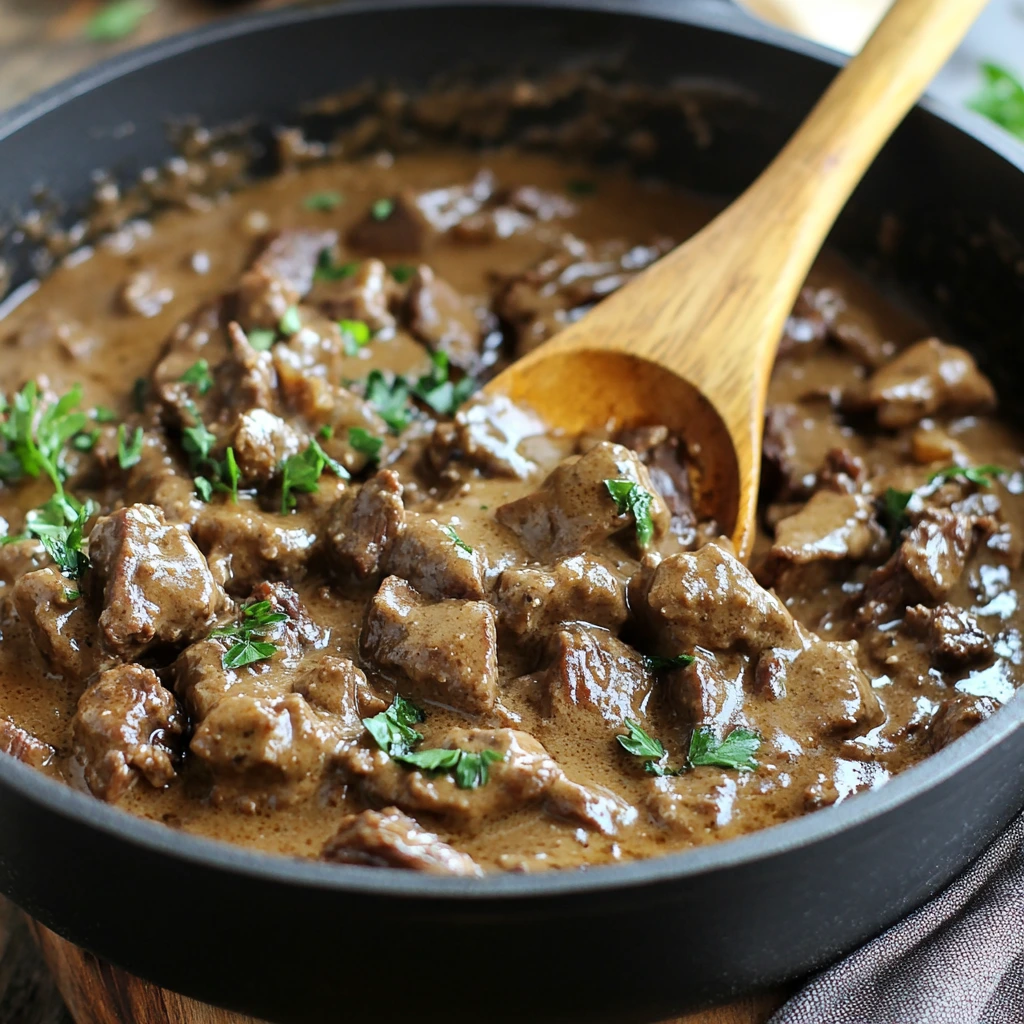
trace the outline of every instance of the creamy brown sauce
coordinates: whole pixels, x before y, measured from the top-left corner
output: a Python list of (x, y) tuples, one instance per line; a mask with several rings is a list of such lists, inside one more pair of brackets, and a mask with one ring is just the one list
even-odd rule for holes
[[(304, 394), (288, 393), (280, 363), (269, 404), (304, 450), (314, 435), (353, 473), (350, 484), (327, 473), (282, 516), (276, 462), (259, 473), (257, 444), (238, 501), (190, 497), (192, 475), (181, 448), (182, 402), (176, 379), (202, 353), (218, 382), (209, 399), (190, 393), (216, 444), (239, 444), (236, 417), (262, 406), (228, 385), (228, 323), (237, 316), (249, 335), (263, 328), (255, 301), (245, 313), (235, 293), (267, 237), (298, 229), (338, 231), (337, 264), (379, 256), (402, 277), (425, 263), (458, 294), (472, 341), (440, 343), (482, 377), (657, 254), (625, 256), (633, 248), (682, 241), (710, 216), (710, 207), (658, 183), (514, 150), (481, 157), (455, 151), (311, 166), (250, 186), (202, 211), (175, 211), (135, 224), (75, 256), (2, 320), (2, 389), (9, 395), (30, 379), (61, 395), (80, 382), (84, 407), (110, 406), (149, 447), (140, 466), (121, 470), (112, 454), (112, 425), (91, 452), (68, 455), (69, 489), (107, 514), (138, 503), (162, 506), (167, 524), (183, 523), (210, 566), (211, 597), (182, 611), (173, 586), (150, 619), (177, 618), (155, 638), (134, 620), (126, 635), (111, 611), (120, 541), (109, 565), (96, 537), (88, 545), (94, 568), (81, 583), (84, 595), (33, 628), (27, 600), (15, 594), (15, 579), (49, 564), (36, 545), (28, 565), (8, 547), (0, 596), (0, 747), (127, 810), (170, 826), (287, 855), (318, 857), (349, 815), (394, 804), (486, 870), (567, 867), (638, 858), (743, 834), (873, 789), (1007, 701), (1020, 679), (1021, 438), (991, 416), (991, 397), (955, 349), (925, 352), (918, 370), (900, 371), (899, 353), (929, 333), (921, 322), (827, 255), (818, 264), (771, 384), (764, 514), (753, 570), (773, 595), (716, 547), (701, 547), (717, 533), (688, 515), (684, 493), (668, 511), (659, 463), (672, 439), (619, 435), (615, 424), (602, 438), (549, 437), (525, 415), (522, 443), (503, 446), (522, 463), (517, 476), (453, 439), (421, 403), (418, 418), (398, 437), (358, 399), (375, 368), (417, 377), (432, 366), (411, 324), (409, 283), (390, 281), (381, 313), (387, 325), (356, 354), (344, 355), (330, 285), (316, 284), (296, 304), (311, 336), (325, 348), (279, 337), (334, 392), (333, 413)], [(273, 659), (225, 673), (216, 700), (185, 660), (215, 626), (235, 623), (253, 585), (270, 579), (290, 585), (318, 631), (316, 640), (281, 641)], [(383, 440), (380, 462), (405, 484), (401, 530), (452, 528), (473, 554), (454, 547), (433, 567), (430, 545), (399, 562), (393, 532), (365, 573), (356, 569), (368, 548), (345, 548), (356, 490), (375, 475), (343, 431), (360, 423)], [(474, 789), (391, 763), (358, 722), (381, 711), (398, 691), (427, 711), (420, 748), (444, 746), (450, 730), (489, 730), (473, 749), (492, 746), (506, 758)], [(101, 723), (85, 735), (81, 695), (135, 658), (156, 672), (147, 699), (163, 704), (148, 743), (167, 747), (157, 765)], [(629, 716), (683, 763), (696, 727), (721, 739), (738, 726), (761, 737), (753, 772), (710, 766), (656, 779), (618, 745)], [(378, 199), (412, 194), (435, 220), (427, 241), (402, 253), (359, 248), (348, 234)], [(412, 669), (430, 625), (412, 632), (397, 655), (389, 609), (374, 611), (387, 575), (418, 578), (419, 624), (438, 623), (433, 645), (451, 654), (446, 670), (459, 684), (437, 684), (435, 663)], [(632, 476), (655, 493), (655, 540), (639, 550), (631, 518), (615, 519), (599, 458), (611, 459), (610, 477)], [(422, 195), (494, 173), (496, 196), (483, 203), (492, 235), (463, 215), (461, 238)], [(464, 871), (443, 851), (426, 859), (358, 834), (335, 843), (334, 858)], [(536, 528), (536, 508), (497, 511), (533, 495), (560, 464), (570, 483), (550, 507), (575, 509), (581, 519), (561, 535)], [(259, 731), (272, 728), (267, 715), (212, 726), (217, 700), (231, 696), (288, 704), (290, 738)], [(556, 575), (554, 565), (584, 554), (589, 558), (571, 597), (549, 613), (522, 570)], [(0, 512), (13, 536), (53, 491), (45, 477), (0, 488)], [(995, 464), (1009, 471), (989, 488), (958, 480), (928, 484), (942, 466)], [(498, 644), (492, 692), (482, 692), (472, 631), (490, 626)], [(181, 324), (227, 294), (214, 319), (208, 348), (189, 349)], [(69, 660), (45, 650), (40, 630), (90, 649), (69, 668)], [(919, 493), (895, 525), (883, 512), (888, 488)], [(697, 663), (653, 672), (640, 655), (697, 654)], [(519, 766), (505, 731), (518, 730), (543, 745)], [(325, 656), (334, 659), (330, 700), (309, 684)], [(309, 196), (336, 191), (344, 202), (330, 210), (307, 210)], [(502, 190), (533, 185), (541, 200), (502, 200)], [(152, 381), (142, 414), (131, 399), (136, 378)], [(616, 473), (610, 441), (637, 446)], [(121, 756), (100, 771), (102, 736)], [(596, 477), (562, 460), (594, 459)], [(339, 414), (332, 438), (317, 432)]]

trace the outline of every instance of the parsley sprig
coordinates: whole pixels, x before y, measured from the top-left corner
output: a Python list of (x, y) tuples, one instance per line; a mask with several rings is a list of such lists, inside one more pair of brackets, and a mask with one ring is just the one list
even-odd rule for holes
[(610, 495), (615, 502), (619, 515), (631, 514), (634, 518), (637, 542), (641, 549), (648, 548), (653, 537), (653, 523), (651, 515), (653, 495), (637, 483), (624, 479), (605, 479), (604, 483)]
[(408, 403), (410, 393), (409, 384), (403, 377), (395, 376), (390, 379), (381, 371), (373, 369), (367, 378), (365, 388), (365, 397), (396, 436), (403, 432), (411, 422), (412, 416)]
[(432, 367), (430, 371), (419, 378), (413, 388), (413, 394), (433, 410), (441, 415), (452, 416), (475, 390), (475, 382), (471, 376), (465, 376), (456, 383), (450, 380), (449, 358), (445, 352), (439, 351), (431, 354)]
[(992, 62), (985, 62), (981, 67), (984, 83), (981, 89), (968, 103), (971, 108), (1020, 138), (1024, 140), (1024, 84), (1010, 71)]
[(237, 640), (223, 655), (222, 663), (225, 668), (234, 669), (272, 657), (278, 648), (274, 642), (256, 638), (264, 637), (275, 625), (289, 620), (290, 616), (285, 611), (275, 611), (271, 601), (264, 600), (245, 606), (242, 610), (241, 621), (231, 626), (217, 628), (210, 633), (210, 637)]
[(1010, 470), (990, 463), (973, 467), (964, 467), (952, 465), (939, 470), (931, 474), (928, 479), (929, 483), (939, 480), (951, 480), (960, 477), (977, 486), (985, 488), (991, 487), (996, 477), (1008, 475)]
[(644, 771), (659, 776), (680, 775), (694, 767), (703, 766), (712, 766), (743, 771), (754, 771), (758, 766), (754, 756), (762, 741), (757, 733), (741, 727), (734, 728), (724, 739), (719, 740), (711, 728), (702, 726), (694, 730), (685, 764), (675, 769), (669, 768), (664, 762), (666, 751), (662, 743), (650, 735), (633, 719), (625, 719), (627, 733), (616, 736), (617, 741), (630, 754), (644, 758)]
[(318, 481), (324, 470), (328, 469), (341, 479), (349, 479), (349, 472), (334, 459), (327, 454), (316, 440), (312, 439), (304, 451), (290, 456), (284, 460), (281, 466), (281, 486), (282, 490), (281, 513), (286, 514), (295, 508), (297, 502), (295, 492), (312, 493), (318, 490)]
[(314, 274), (314, 281), (334, 281), (341, 280), (356, 274), (359, 267), (358, 262), (335, 263), (332, 252), (328, 247), (320, 251)]
[(348, 433), (349, 444), (355, 451), (366, 456), (369, 461), (376, 461), (379, 457), (384, 439), (361, 427), (350, 427)]
[(181, 440), (182, 446), (188, 457), (196, 491), (204, 502), (209, 502), (214, 492), (227, 493), (237, 505), (240, 476), (240, 472), (233, 447), (226, 447), (223, 461), (213, 457), (212, 450), (218, 438), (203, 423), (194, 404), (190, 402), (185, 406), (194, 423), (182, 429)]
[(204, 396), (212, 389), (214, 382), (208, 362), (205, 358), (201, 358), (191, 365), (179, 378), (180, 382), (194, 385), (199, 395)]
[(672, 668), (685, 667), (693, 663), (696, 658), (692, 655), (684, 653), (679, 654), (671, 657), (666, 657), (655, 655), (644, 655), (643, 658), (645, 666), (649, 671), (655, 671)]
[(452, 542), (456, 548), (460, 549), (465, 552), (471, 554), (473, 553), (473, 548), (461, 538), (454, 526), (448, 524), (441, 527), (443, 531)]
[(458, 789), (474, 789), (489, 782), (489, 765), (505, 760), (505, 755), (493, 749), (486, 749), (478, 752), (466, 751), (456, 748), (429, 748), (417, 751), (411, 749), (424, 738), (413, 726), (425, 721), (425, 712), (409, 701), (397, 695), (387, 710), (371, 718), (363, 719), (363, 723), (379, 747), (393, 759), (403, 764), (425, 771), (451, 773)]

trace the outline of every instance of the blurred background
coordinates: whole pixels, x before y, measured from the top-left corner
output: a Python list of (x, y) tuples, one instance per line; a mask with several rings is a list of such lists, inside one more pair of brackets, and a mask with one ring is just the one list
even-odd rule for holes
[[(0, 0), (0, 109), (8, 107), (32, 93), (111, 54), (231, 13), (288, 6), (293, 0), (33, 0)], [(1024, 0), (990, 0), (987, 9), (956, 56), (941, 74), (930, 92), (946, 102), (972, 107), (1024, 141)], [(732, 0), (754, 15), (829, 46), (849, 53), (857, 50), (892, 0)], [(327, 0), (303, 0), (308, 6)]]

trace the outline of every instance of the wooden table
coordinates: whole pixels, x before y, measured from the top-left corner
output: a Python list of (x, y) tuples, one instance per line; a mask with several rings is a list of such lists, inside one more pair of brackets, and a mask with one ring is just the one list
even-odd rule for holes
[[(71, 945), (31, 921), (0, 896), (0, 1023), (5, 1024), (257, 1024), (250, 1019), (219, 1011), (142, 982)], [(203, 3), (198, 0), (161, 0), (130, 37), (111, 43), (94, 43), (85, 38), (84, 29), (92, 15), (102, 6), (100, 0), (0, 0), (0, 109), (16, 103), (32, 93), (117, 52), (239, 9), (261, 9), (282, 6), (289, 0), (254, 0), (248, 3)], [(678, 1024), (763, 1024), (781, 1000), (777, 995), (741, 1001), (731, 1006), (686, 1017)]]

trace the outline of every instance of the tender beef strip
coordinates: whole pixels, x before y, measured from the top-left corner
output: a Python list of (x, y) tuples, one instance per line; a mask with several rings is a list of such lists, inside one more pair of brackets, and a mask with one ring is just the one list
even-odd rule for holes
[(116, 655), (126, 658), (135, 657), (155, 645), (174, 645), (204, 636), (225, 599), (203, 555), (192, 540), (186, 526), (168, 524), (161, 509), (146, 505), (131, 505), (97, 521), (89, 537), (89, 555), (92, 565), (90, 588), (103, 607), (99, 621), (105, 645)]
[(918, 605), (908, 608), (905, 617), (905, 624), (908, 631), (924, 639), (933, 665), (946, 669), (957, 669), (990, 661), (994, 654), (993, 641), (969, 612), (948, 603), (944, 603), (934, 608)]
[(821, 562), (878, 561), (888, 553), (888, 537), (875, 518), (875, 504), (871, 497), (859, 494), (847, 494), (823, 490), (815, 493), (799, 511), (777, 523), (774, 542), (768, 554), (765, 574), (761, 581), (775, 581), (792, 567), (799, 567)]
[(321, 858), (330, 862), (382, 867), (402, 868), (436, 874), (480, 877), (484, 873), (471, 858), (443, 841), (436, 835), (422, 829), (416, 821), (395, 807), (390, 807), (380, 811), (369, 810), (343, 818), (337, 833), (324, 845)]
[(13, 586), (13, 603), (19, 617), (29, 630), (35, 645), (52, 671), (71, 681), (84, 681), (96, 670), (102, 659), (100, 636), (95, 614), (84, 599), (74, 597), (78, 584), (69, 580), (51, 567), (25, 574)]
[(602, 441), (583, 455), (565, 460), (546, 478), (540, 490), (499, 507), (496, 512), (497, 521), (518, 535), (523, 545), (533, 557), (546, 561), (589, 549), (632, 524), (632, 515), (621, 516), (605, 484), (607, 479), (623, 479), (637, 483), (652, 496), (650, 512), (655, 539), (665, 535), (670, 521), (669, 511), (654, 487), (647, 468), (633, 452), (619, 445)]
[(476, 549), (468, 551), (453, 541), (445, 526), (435, 519), (422, 514), (406, 511), (405, 524), (386, 553), (382, 565), (382, 571), (387, 575), (401, 577), (427, 598), (437, 600), (448, 598), (483, 600), (487, 593), (486, 578), (488, 563), (485, 555)]
[(795, 645), (796, 639), (795, 622), (777, 596), (760, 587), (749, 570), (731, 554), (717, 544), (708, 544), (695, 552), (674, 554), (656, 564), (649, 558), (629, 583), (628, 596), (630, 609), (655, 643), (654, 653), (669, 657), (692, 650), (695, 645), (714, 651), (738, 650), (747, 653), (758, 653), (767, 648)]
[(841, 494), (855, 494), (866, 477), (866, 468), (863, 459), (843, 447), (836, 447), (829, 450), (826, 454), (824, 462), (817, 475), (819, 488)]
[(438, 473), (443, 475), (452, 470), (452, 463), (465, 463), (480, 470), (484, 475), (514, 479), (526, 479), (536, 471), (536, 465), (518, 450), (524, 438), (543, 433), (544, 429), (536, 417), (513, 404), (504, 396), (477, 396), (460, 409), (452, 421), (437, 424), (425, 454), (428, 464)]
[(495, 301), (495, 311), (512, 329), (515, 335), (517, 357), (526, 354), (564, 326), (576, 320), (601, 299), (620, 287), (674, 246), (670, 239), (660, 239), (650, 246), (639, 245), (629, 248), (623, 242), (609, 241), (594, 247), (570, 235), (565, 235), (556, 249), (528, 271), (506, 280)]
[(410, 332), (433, 352), (444, 352), (451, 364), (467, 372), (473, 372), (479, 364), (484, 333), (481, 321), (470, 302), (443, 279), (439, 278), (427, 265), (420, 265), (411, 281), (406, 301), (406, 315)]
[(314, 286), (310, 301), (334, 320), (353, 320), (365, 323), (374, 334), (393, 331), (397, 323), (390, 309), (400, 299), (402, 291), (383, 262), (377, 259), (368, 259), (360, 262), (354, 273), (338, 280), (318, 283)]
[(179, 742), (185, 723), (172, 693), (161, 685), (155, 673), (137, 664), (127, 664), (105, 671), (81, 696), (73, 723), (74, 758), (83, 770), (86, 783), (93, 794), (109, 802), (118, 802), (141, 774), (152, 787), (163, 788), (174, 778)]
[(296, 229), (283, 231), (271, 238), (254, 260), (251, 268), (241, 277), (238, 293), (237, 318), (244, 329), (276, 329), (285, 313), (311, 290), (316, 266), (321, 252), (334, 246), (337, 239), (336, 231)]
[(350, 659), (327, 655), (305, 660), (300, 666), (292, 683), (292, 690), (304, 697), (315, 710), (325, 711), (335, 716), (349, 729), (359, 732), (363, 718), (371, 717), (386, 710), (388, 704), (369, 687), (365, 673)]
[(168, 522), (192, 527), (204, 506), (196, 493), (193, 474), (189, 472), (180, 456), (172, 450), (163, 431), (147, 431), (144, 435), (143, 445), (139, 461), (129, 471), (123, 485), (123, 500), (130, 505), (140, 504), (161, 507)]
[(634, 824), (638, 816), (637, 809), (606, 787), (595, 784), (583, 785), (572, 781), (563, 775), (557, 779), (548, 791), (545, 800), (545, 810), (553, 816), (575, 822), (587, 829), (607, 835), (615, 835), (624, 827)]
[(171, 333), (152, 372), (151, 379), (151, 391), (163, 408), (165, 417), (172, 425), (189, 420), (186, 412), (191, 402), (205, 419), (210, 419), (215, 397), (212, 392), (201, 397), (193, 386), (181, 379), (199, 359), (205, 359), (212, 370), (222, 364), (229, 353), (223, 302), (218, 300), (201, 305), (189, 318), (179, 323)]
[(832, 289), (818, 289), (811, 286), (804, 286), (785, 325), (777, 357), (792, 356), (802, 357), (817, 351), (830, 336), (830, 324), (835, 313), (836, 297)]
[(969, 454), (963, 444), (940, 428), (932, 426), (927, 427), (919, 426), (914, 431), (911, 437), (911, 456), (920, 466), (938, 462), (945, 464), (967, 465), (969, 461)]
[(384, 197), (372, 204), (366, 215), (349, 229), (346, 238), (347, 245), (356, 251), (374, 254), (395, 254), (418, 255), (424, 253), (437, 235), (437, 230), (418, 205), (415, 194), (409, 190), (403, 190), (392, 197)]
[(245, 502), (237, 506), (224, 503), (212, 503), (203, 507), (194, 527), (196, 541), (207, 557), (209, 568), (217, 584), (232, 594), (244, 594), (257, 583), (268, 578), (298, 581), (304, 578), (310, 558), (317, 549), (318, 530), (312, 516), (299, 512), (287, 518), (262, 512), (253, 503)]
[(698, 836), (713, 832), (728, 823), (733, 817), (736, 792), (739, 787), (750, 784), (746, 776), (709, 767), (701, 767), (682, 777), (650, 778), (644, 809), (653, 821), (673, 834), (684, 837)]
[(216, 410), (219, 420), (230, 424), (238, 414), (254, 408), (272, 409), (276, 406), (278, 381), (274, 356), (271, 352), (257, 350), (250, 344), (248, 337), (237, 323), (233, 321), (228, 324), (229, 356), (220, 368), (218, 376), (218, 388), (214, 394), (216, 401)]
[(586, 622), (616, 632), (628, 618), (623, 584), (603, 563), (585, 553), (561, 559), (548, 568), (516, 567), (505, 569), (498, 579), (494, 599), (499, 618), (499, 628), (522, 643), (541, 642), (550, 628), (561, 622), (573, 621)]
[(496, 618), (493, 608), (484, 602), (449, 600), (431, 602), (398, 577), (390, 576), (385, 579), (368, 607), (360, 642), (362, 655), (371, 665), (400, 682), (402, 689), (416, 697), (446, 705), (470, 714), (483, 715), (493, 711), (497, 694), (498, 669), (497, 664)]
[(12, 586), (24, 575), (46, 567), (51, 561), (41, 542), (34, 539), (24, 539), (0, 545), (0, 582), (5, 586)]
[(49, 744), (42, 741), (27, 731), (21, 728), (8, 718), (0, 716), (0, 753), (6, 754), (36, 769), (43, 769), (52, 762), (56, 756), (56, 750)]
[(359, 579), (366, 579), (380, 571), (381, 565), (391, 546), (404, 529), (405, 513), (402, 497), (403, 487), (397, 473), (392, 470), (380, 470), (357, 490), (349, 488), (331, 510), (326, 530), (328, 552), (333, 562), (342, 573), (354, 573)]
[(239, 419), (233, 435), (233, 446), (237, 462), (243, 479), (258, 484), (266, 484), (279, 474), (281, 463), (290, 456), (296, 454), (308, 445), (309, 437), (266, 409), (256, 408), (245, 412)]
[(434, 229), (440, 233), (448, 232), (476, 214), (496, 195), (496, 179), (491, 171), (484, 169), (478, 172), (469, 183), (433, 189), (420, 193), (416, 200), (417, 205)]
[(606, 630), (580, 622), (564, 624), (552, 638), (549, 667), (535, 677), (542, 714), (552, 725), (542, 734), (549, 746), (570, 736), (576, 746), (581, 740), (601, 746), (624, 732), (626, 718), (644, 723), (655, 680), (644, 659), (636, 650), (616, 638)]
[(933, 751), (940, 750), (964, 735), (977, 724), (988, 719), (1002, 705), (990, 697), (961, 693), (943, 701), (931, 721), (929, 729), (929, 743)]
[(913, 425), (925, 417), (937, 414), (954, 415), (991, 411), (996, 406), (996, 393), (990, 382), (980, 373), (972, 356), (961, 348), (945, 344), (936, 338), (928, 338), (909, 347), (875, 373), (866, 384), (864, 402), (876, 410), (876, 418), (881, 427), (895, 429)]

